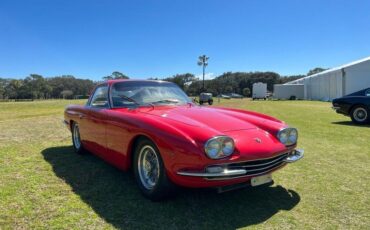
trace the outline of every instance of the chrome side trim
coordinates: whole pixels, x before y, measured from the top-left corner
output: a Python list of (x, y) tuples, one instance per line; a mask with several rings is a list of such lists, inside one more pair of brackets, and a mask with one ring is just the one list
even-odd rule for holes
[(289, 163), (293, 163), (301, 159), (302, 157), (303, 159), (304, 154), (304, 150), (302, 149), (298, 149), (294, 150), (292, 154), (288, 156), (287, 157), (287, 158), (282, 161)]
[(202, 177), (223, 177), (234, 176), (238, 176), (246, 174), (247, 171), (243, 169), (239, 169), (233, 170), (224, 169), (224, 171), (222, 172), (217, 173), (199, 172), (190, 172), (180, 171), (176, 173), (179, 175), (187, 176)]

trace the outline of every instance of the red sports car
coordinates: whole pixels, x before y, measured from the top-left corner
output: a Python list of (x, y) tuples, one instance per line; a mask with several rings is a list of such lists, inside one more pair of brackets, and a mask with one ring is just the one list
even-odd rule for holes
[(87, 150), (123, 170), (133, 169), (138, 186), (144, 195), (153, 200), (159, 200), (169, 195), (175, 185), (190, 187), (214, 187), (221, 191), (225, 191), (247, 185), (253, 186), (273, 184), (271, 173), (289, 163), (297, 161), (303, 157), (303, 151), (296, 149), (298, 133), (296, 129), (289, 127), (283, 122), (269, 116), (249, 111), (235, 109), (201, 106), (195, 105), (178, 86), (172, 83), (161, 81), (131, 80), (112, 80), (99, 85), (95, 88), (86, 105), (69, 105), (65, 111), (65, 123), (72, 133), (72, 139), (74, 148), (77, 153), (82, 153)]

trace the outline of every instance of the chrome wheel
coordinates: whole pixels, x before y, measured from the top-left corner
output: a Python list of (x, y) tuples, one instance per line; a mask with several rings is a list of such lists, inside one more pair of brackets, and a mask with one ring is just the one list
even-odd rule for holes
[(159, 161), (157, 153), (153, 147), (149, 145), (146, 145), (141, 148), (138, 158), (138, 163), (137, 167), (141, 183), (146, 189), (150, 190), (155, 187), (158, 182), (159, 177), (160, 169)]
[(80, 137), (79, 128), (78, 124), (74, 124), (73, 129), (73, 142), (76, 150), (79, 150), (81, 147), (81, 142)]
[(356, 108), (353, 112), (353, 116), (355, 120), (359, 122), (363, 122), (367, 120), (368, 116), (367, 110), (366, 109), (362, 107), (360, 107)]

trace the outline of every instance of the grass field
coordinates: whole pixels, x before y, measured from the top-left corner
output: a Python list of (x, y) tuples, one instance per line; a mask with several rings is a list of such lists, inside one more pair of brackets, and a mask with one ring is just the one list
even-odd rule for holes
[[(330, 108), (330, 103), (303, 101), (252, 101), (244, 99), (224, 101), (217, 105), (253, 110), (269, 114), (285, 121), (289, 124), (298, 128), (300, 132), (299, 147), (305, 149), (305, 158), (299, 162), (288, 166), (274, 174), (275, 186), (265, 189), (243, 189), (222, 194), (218, 194), (205, 190), (181, 190), (175, 198), (166, 202), (154, 203), (142, 197), (136, 187), (131, 173), (123, 173), (91, 155), (80, 156), (73, 153), (69, 131), (62, 125), (63, 111), (64, 107), (73, 101), (46, 101), (32, 102), (0, 103), (0, 229), (109, 229), (114, 228), (129, 229), (232, 229), (248, 227), (262, 229), (313, 229), (369, 229), (370, 223), (370, 126), (353, 126), (347, 117), (335, 114)], [(81, 104), (85, 101), (74, 101)]]

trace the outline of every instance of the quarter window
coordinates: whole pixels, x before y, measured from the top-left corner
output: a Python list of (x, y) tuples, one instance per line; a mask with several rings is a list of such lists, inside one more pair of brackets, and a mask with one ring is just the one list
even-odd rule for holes
[(91, 100), (90, 105), (90, 106), (95, 107), (100, 107), (104, 108), (108, 107), (108, 86), (106, 85), (102, 86), (99, 86), (95, 91)]
[(365, 96), (370, 97), (370, 89), (367, 89), (365, 92)]

